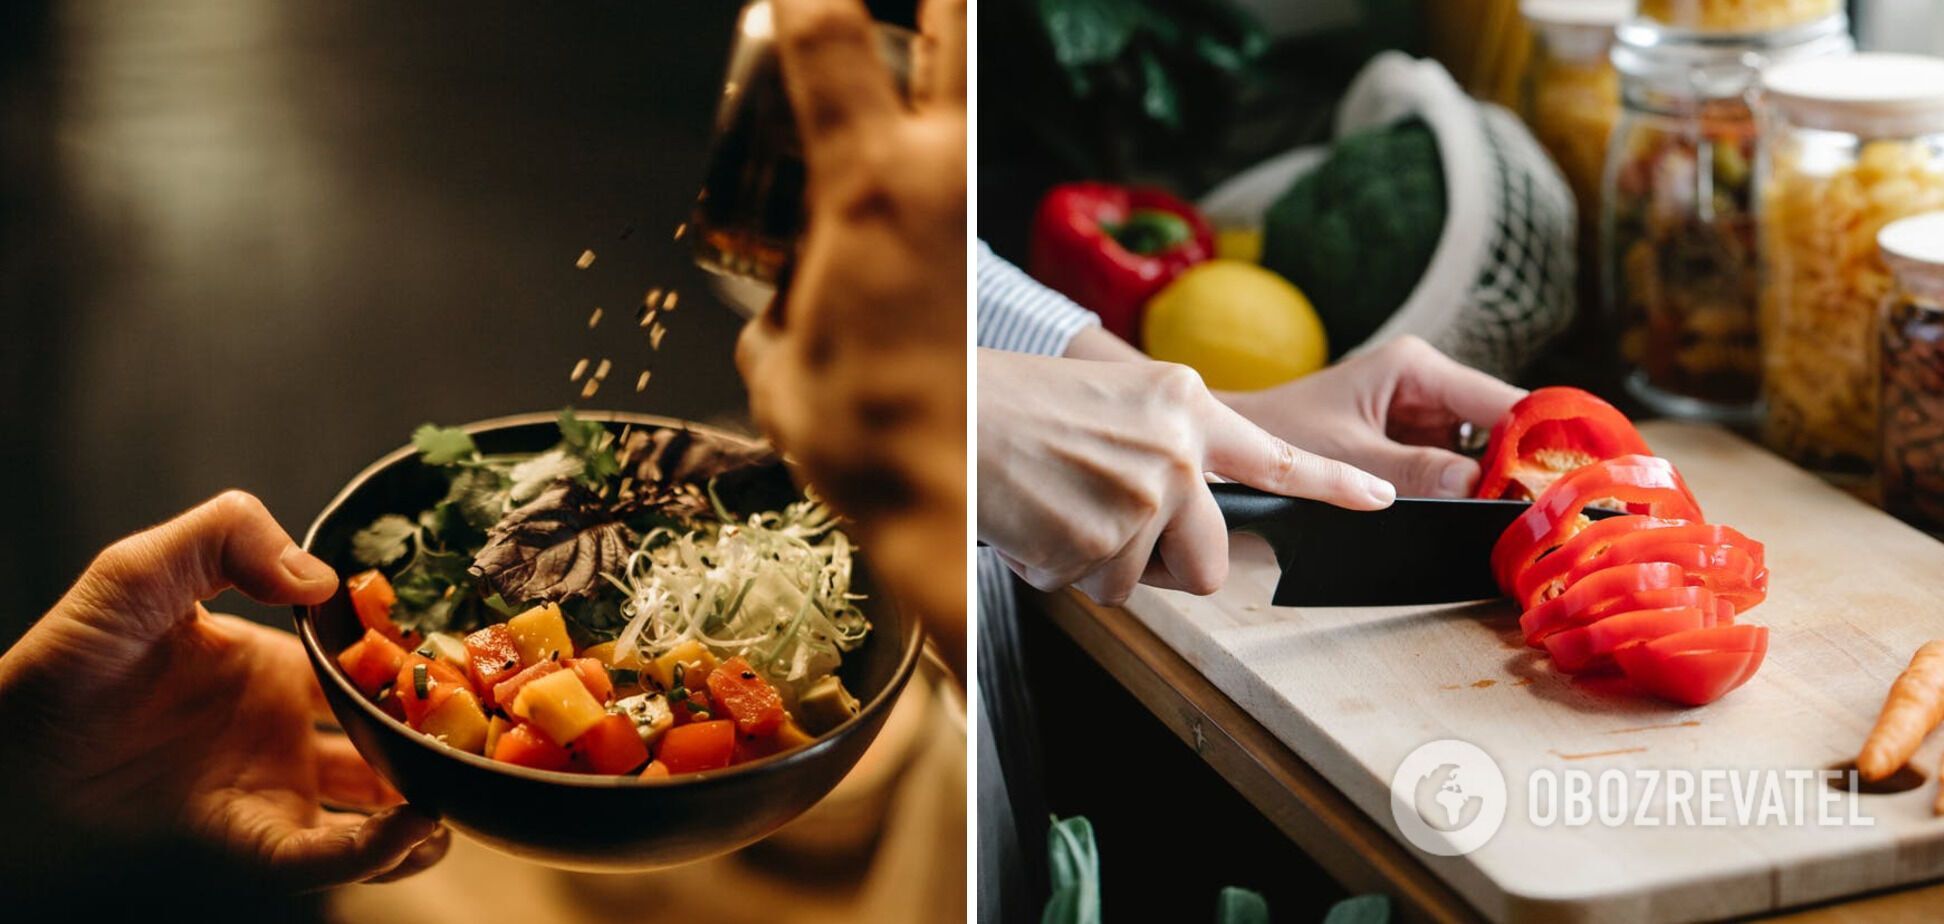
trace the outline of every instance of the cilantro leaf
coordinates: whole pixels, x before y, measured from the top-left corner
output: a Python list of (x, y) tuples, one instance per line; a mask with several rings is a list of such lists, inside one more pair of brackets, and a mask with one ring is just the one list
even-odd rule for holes
[(598, 486), (619, 473), (620, 467), (606, 425), (598, 421), (581, 420), (570, 407), (564, 409), (558, 419), (558, 425), (562, 438), (562, 448), (582, 463), (581, 480), (591, 486)]
[(470, 435), (462, 429), (449, 427), (441, 428), (429, 422), (420, 426), (412, 435), (412, 442), (418, 448), (425, 463), (433, 465), (450, 465), (477, 455), (478, 450)]
[(475, 529), (483, 531), (497, 522), (507, 509), (508, 487), (504, 476), (496, 470), (485, 468), (467, 468), (456, 473), (450, 483), (448, 492), (440, 505), (457, 509), (466, 523)]
[(569, 455), (566, 450), (557, 448), (522, 462), (513, 467), (509, 474), (512, 484), (507, 493), (513, 503), (522, 504), (531, 500), (554, 482), (573, 478), (582, 474), (586, 467), (582, 459)]
[(370, 567), (388, 566), (402, 557), (409, 551), (412, 538), (418, 533), (419, 527), (406, 517), (394, 513), (380, 517), (370, 525), (354, 534), (351, 541), (351, 553), (356, 560)]

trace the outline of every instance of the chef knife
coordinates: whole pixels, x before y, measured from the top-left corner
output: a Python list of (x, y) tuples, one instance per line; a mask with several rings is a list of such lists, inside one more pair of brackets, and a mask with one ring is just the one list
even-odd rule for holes
[[(1492, 575), (1489, 552), (1501, 534), (1531, 504), (1519, 501), (1400, 497), (1384, 511), (1352, 511), (1314, 500), (1279, 496), (1241, 485), (1224, 483), (1209, 485), (1230, 531), (1255, 533), (1269, 542), (1283, 571), (1271, 602), (1279, 606), (1370, 606), (1448, 603), (1501, 597)], [(1602, 518), (1614, 512), (1588, 509), (1588, 516)]]

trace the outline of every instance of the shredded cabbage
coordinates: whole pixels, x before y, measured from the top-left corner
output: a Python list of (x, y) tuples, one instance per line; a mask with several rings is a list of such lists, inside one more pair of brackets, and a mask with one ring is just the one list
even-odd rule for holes
[(863, 597), (851, 592), (853, 547), (834, 513), (812, 496), (782, 510), (754, 514), (739, 523), (717, 502), (718, 522), (683, 532), (664, 527), (648, 531), (628, 559), (622, 575), (604, 575), (622, 594), (621, 612), (628, 622), (616, 639), (617, 660), (638, 652), (646, 660), (690, 641), (698, 641), (718, 657), (743, 656), (775, 685), (791, 704), (807, 687), (836, 670), (843, 654), (858, 647), (871, 627), (855, 602)]

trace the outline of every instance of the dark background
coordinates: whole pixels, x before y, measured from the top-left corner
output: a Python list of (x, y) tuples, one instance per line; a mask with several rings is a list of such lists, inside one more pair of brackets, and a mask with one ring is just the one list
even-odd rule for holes
[[(416, 3), (201, 0), (131, 3), (14, 1), (0, 5), (0, 548), (0, 647), (10, 643), (60, 595), (100, 546), (234, 485), (257, 493), (295, 536), (350, 477), (426, 421), (452, 423), (574, 403), (742, 425), (746, 401), (731, 361), (738, 319), (714, 301), (673, 231), (696, 192), (738, 2), (731, 0)], [(684, 296), (657, 354), (631, 321), (649, 286), (677, 287)], [(615, 369), (599, 397), (582, 403), (567, 371), (579, 357), (612, 357)], [(285, 626), (289, 614), (231, 596), (219, 605)], [(573, 268), (583, 247), (599, 255), (588, 271)], [(632, 391), (641, 368), (655, 373), (645, 394)], [(585, 327), (594, 306), (607, 311), (599, 329)]]

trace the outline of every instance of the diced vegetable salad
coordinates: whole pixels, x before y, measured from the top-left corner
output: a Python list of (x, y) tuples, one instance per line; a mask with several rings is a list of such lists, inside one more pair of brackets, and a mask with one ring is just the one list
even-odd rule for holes
[(561, 443), (541, 454), (482, 454), (465, 431), (425, 426), (414, 435), (420, 461), (447, 476), (446, 496), (416, 516), (385, 515), (354, 536), (351, 556), (367, 569), (345, 582), (365, 635), (337, 655), (349, 679), (390, 715), (454, 748), (532, 768), (652, 778), (725, 767), (805, 745), (857, 713), (859, 706), (836, 673), (844, 654), (860, 646), (870, 629), (851, 588), (853, 547), (828, 508), (794, 490), (778, 460), (767, 452), (683, 429), (633, 427), (616, 432), (566, 411), (560, 416)]

